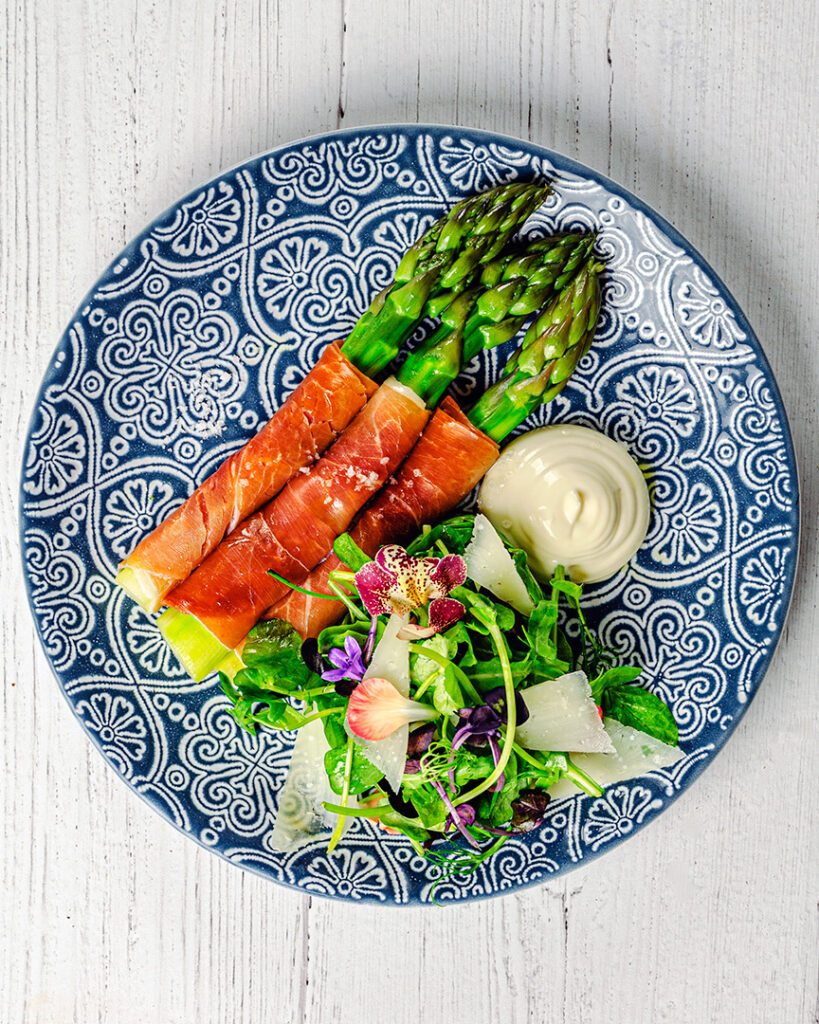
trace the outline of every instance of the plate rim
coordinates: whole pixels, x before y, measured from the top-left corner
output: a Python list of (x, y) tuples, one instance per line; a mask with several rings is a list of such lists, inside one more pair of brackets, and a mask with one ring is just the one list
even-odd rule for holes
[(79, 302), (53, 349), (39, 382), (25, 432), (21, 454), (17, 513), (23, 583), (39, 644), (60, 692), (84, 734), (98, 752), (108, 769), (164, 822), (208, 852), (237, 868), (305, 896), (316, 896), (342, 903), (401, 908), (438, 905), (435, 899), (357, 900), (339, 894), (311, 891), (288, 881), (254, 864), (233, 859), (217, 847), (208, 846), (192, 831), (186, 830), (115, 768), (105, 755), (99, 737), (85, 726), (46, 650), (45, 642), (34, 606), (33, 590), (24, 561), (26, 519), (24, 485), (27, 454), (43, 394), (58, 372), (57, 357), (68, 343), (71, 327), (94, 296), (99, 281), (108, 276), (126, 252), (166, 220), (171, 212), (223, 178), (284, 150), (360, 134), (399, 133), (403, 136), (426, 133), (463, 133), (493, 142), (532, 149), (562, 171), (594, 181), (624, 200), (658, 226), (677, 247), (683, 250), (708, 274), (715, 287), (731, 299), (732, 310), (766, 376), (783, 430), (783, 440), (794, 490), (792, 516), (794, 551), (788, 559), (783, 588), (783, 610), (777, 633), (758, 663), (756, 682), (732, 718), (731, 724), (708, 757), (692, 764), (681, 787), (667, 794), (661, 808), (640, 822), (635, 822), (628, 835), (594, 849), (584, 850), (583, 857), (560, 865), (558, 871), (510, 887), (444, 900), (440, 905), (462, 905), (514, 894), (547, 883), (596, 860), (651, 824), (690, 789), (726, 746), (759, 691), (782, 640), (791, 609), (802, 549), (802, 516), (799, 466), (787, 409), (780, 387), (762, 344), (733, 293), (697, 247), (653, 207), (610, 176), (556, 150), (529, 139), (477, 127), (431, 122), (397, 122), (348, 126), (310, 134), (261, 150), (220, 170), (181, 195), (151, 219), (108, 262)]

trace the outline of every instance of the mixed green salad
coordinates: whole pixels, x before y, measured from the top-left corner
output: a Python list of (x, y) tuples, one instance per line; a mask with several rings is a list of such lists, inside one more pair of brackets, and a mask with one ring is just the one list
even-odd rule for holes
[(530, 571), (525, 553), (511, 546), (484, 516), (461, 515), (424, 530), (409, 546), (388, 545), (370, 559), (347, 534), (337, 539), (334, 550), (347, 569), (332, 574), (329, 598), (345, 600), (346, 619), (307, 642), (285, 620), (264, 620), (253, 629), (243, 650), (244, 667), (232, 678), (219, 674), (234, 717), (246, 729), (299, 730), (291, 771), (282, 795), (273, 846), (291, 850), (325, 832), (333, 849), (351, 818), (366, 818), (405, 836), (419, 854), (459, 865), (481, 862), (511, 837), (539, 826), (550, 798), (580, 791), (599, 796), (607, 784), (675, 763), (681, 756), (675, 719), (661, 698), (637, 684), (640, 667), (616, 664), (616, 654), (596, 637), (583, 613), (580, 588), (559, 568), (545, 585)]

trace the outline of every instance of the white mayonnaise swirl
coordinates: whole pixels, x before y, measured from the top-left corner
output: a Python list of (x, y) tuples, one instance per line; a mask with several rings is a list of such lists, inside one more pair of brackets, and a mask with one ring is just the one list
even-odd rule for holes
[(514, 543), (526, 551), (533, 572), (547, 579), (559, 563), (575, 582), (595, 582), (609, 578), (635, 554), (647, 533), (650, 510), (648, 490), (643, 474), (624, 446), (593, 429), (565, 424), (531, 431), (511, 443), (486, 475), (478, 497), (481, 511)]

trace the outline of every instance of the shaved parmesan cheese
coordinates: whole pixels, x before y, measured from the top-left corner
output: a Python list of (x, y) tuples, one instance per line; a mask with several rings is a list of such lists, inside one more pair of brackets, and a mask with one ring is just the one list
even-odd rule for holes
[[(381, 639), (374, 650), (365, 678), (383, 678), (392, 683), (403, 697), (408, 697), (410, 689), (409, 651), (408, 642), (397, 638), (397, 633), (405, 621), (404, 617), (393, 614), (390, 618)], [(393, 789), (398, 790), (404, 773), (407, 750), (409, 726), (404, 724), (389, 736), (380, 740), (364, 740), (348, 731), (363, 750), (373, 765), (380, 769)]]
[(323, 801), (336, 802), (337, 798), (330, 786), (324, 764), (324, 756), (329, 748), (324, 733), (321, 721), (317, 720), (303, 727), (298, 731), (287, 776), (279, 798), (279, 808), (270, 842), (273, 851), (292, 852), (317, 840), (329, 838), (337, 821), (336, 816), (322, 806)]
[[(605, 718), (603, 724), (615, 748), (615, 754), (578, 754), (572, 757), (573, 763), (597, 782), (604, 786), (639, 776), (656, 769), (669, 767), (678, 762), (684, 755), (680, 748), (670, 746), (647, 734), (609, 718)], [(560, 779), (548, 792), (555, 799), (581, 792), (568, 779)]]
[(594, 752), (613, 753), (615, 749), (604, 728), (585, 673), (577, 671), (520, 691), (531, 717), (516, 729), (516, 741), (529, 749), (567, 752)]
[(472, 537), (464, 552), (468, 575), (472, 580), (524, 615), (530, 614), (534, 606), (512, 558), (498, 533), (486, 516), (480, 514), (475, 517)]

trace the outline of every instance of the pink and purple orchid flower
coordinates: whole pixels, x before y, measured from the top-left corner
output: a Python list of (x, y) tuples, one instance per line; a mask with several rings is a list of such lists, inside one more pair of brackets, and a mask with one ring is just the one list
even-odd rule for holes
[(410, 556), (401, 545), (389, 545), (380, 549), (374, 560), (364, 565), (355, 575), (355, 583), (364, 605), (372, 616), (387, 614), (408, 615), (428, 605), (428, 625), (421, 625), (410, 620), (399, 631), (398, 638), (410, 640), (423, 639), (450, 627), (466, 613), (461, 602), (447, 596), (454, 588), (463, 584), (466, 578), (466, 563), (460, 555), (446, 555), (442, 558)]

